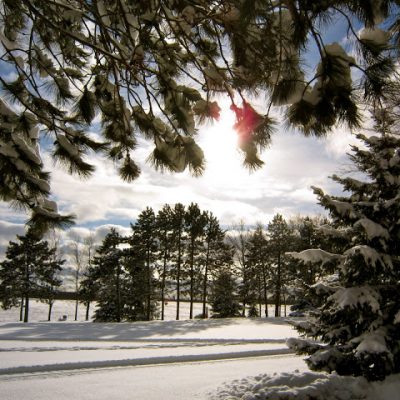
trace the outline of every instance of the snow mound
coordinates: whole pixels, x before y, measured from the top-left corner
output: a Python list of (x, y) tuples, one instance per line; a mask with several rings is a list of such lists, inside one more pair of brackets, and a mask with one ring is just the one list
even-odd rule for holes
[(235, 381), (221, 389), (217, 393), (212, 399), (241, 400), (254, 400), (258, 399), (271, 400), (348, 400), (365, 399), (368, 382), (363, 378), (342, 377), (335, 374), (317, 373), (310, 372), (306, 373), (295, 372), (291, 374), (285, 373), (270, 375), (259, 375), (255, 377)]
[(395, 399), (398, 393), (400, 386), (400, 374), (394, 375), (387, 377), (385, 381), (369, 383), (366, 379), (362, 377), (340, 376), (334, 373), (333, 374), (295, 371), (294, 373), (285, 373), (270, 375), (265, 374), (234, 381), (217, 390), (217, 392), (211, 395), (211, 400), (316, 400), (378, 400)]

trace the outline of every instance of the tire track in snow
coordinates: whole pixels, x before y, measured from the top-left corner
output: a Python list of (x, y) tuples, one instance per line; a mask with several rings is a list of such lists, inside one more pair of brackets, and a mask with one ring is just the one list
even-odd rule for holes
[(9, 380), (13, 375), (19, 379), (23, 379), (31, 374), (42, 374), (72, 371), (93, 370), (122, 367), (146, 366), (183, 363), (190, 363), (207, 362), (229, 360), (247, 358), (264, 357), (282, 355), (290, 355), (295, 353), (292, 350), (285, 348), (279, 349), (257, 350), (210, 354), (185, 355), (156, 357), (140, 358), (116, 360), (108, 360), (84, 362), (75, 362), (59, 364), (52, 364), (33, 366), (25, 366), (0, 369), (0, 381)]

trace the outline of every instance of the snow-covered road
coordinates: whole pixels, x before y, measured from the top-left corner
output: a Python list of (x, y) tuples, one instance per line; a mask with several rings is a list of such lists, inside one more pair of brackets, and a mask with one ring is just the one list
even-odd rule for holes
[(88, 399), (171, 400), (205, 399), (226, 381), (263, 373), (286, 372), (306, 368), (301, 358), (290, 355), (285, 342), (288, 337), (297, 336), (297, 332), (283, 319), (229, 319), (223, 320), (157, 321), (138, 323), (104, 324), (64, 322), (46, 323), (0, 323), (0, 399), (5, 400), (61, 399), (84, 400)]
[(306, 369), (304, 362), (298, 357), (287, 355), (285, 356), (270, 356), (218, 361), (196, 362), (128, 367), (96, 369), (28, 374), (4, 375), (0, 377), (0, 388), (1, 398), (5, 400), (44, 400), (48, 399), (67, 400), (140, 400), (175, 400), (206, 399), (224, 382), (264, 373), (271, 373), (288, 372), (297, 369), (302, 371)]

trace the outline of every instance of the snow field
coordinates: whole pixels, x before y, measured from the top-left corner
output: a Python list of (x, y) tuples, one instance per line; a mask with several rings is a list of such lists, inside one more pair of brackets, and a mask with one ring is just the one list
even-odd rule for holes
[(298, 335), (284, 319), (239, 319), (192, 320), (178, 321), (157, 321), (130, 323), (84, 323), (74, 322), (0, 323), (0, 350), (2, 354), (0, 361), (0, 374), (92, 368), (157, 364), (179, 362), (200, 361), (273, 355), (291, 353), (285, 344), (286, 338)]
[[(368, 383), (364, 378), (342, 377), (335, 374), (315, 373), (308, 370), (301, 357), (290, 354), (285, 342), (287, 338), (299, 336), (285, 318), (182, 320), (157, 321), (130, 323), (99, 323), (73, 322), (70, 318), (65, 322), (0, 323), (0, 398), (6, 400), (48, 400), (52, 399), (63, 400), (129, 400), (185, 400), (189, 399), (244, 400), (398, 400), (400, 391), (400, 375), (394, 375), (381, 382)], [(32, 317), (43, 315), (32, 306)], [(74, 301), (68, 306), (74, 311)], [(3, 311), (0, 316), (5, 320)]]
[[(67, 316), (67, 321), (74, 321), (75, 311), (75, 301), (71, 300), (56, 300), (53, 306), (51, 321), (57, 321), (64, 316)], [(31, 300), (30, 303), (29, 322), (42, 322), (47, 321), (48, 315), (48, 305), (37, 300)], [(20, 311), (18, 307), (7, 310), (0, 309), (0, 322), (15, 322), (19, 321), (19, 315)], [(175, 320), (176, 314), (176, 301), (169, 301), (165, 303), (165, 320)], [(183, 320), (189, 319), (189, 302), (181, 302), (180, 307), (180, 319)], [(79, 303), (78, 308), (78, 321), (85, 321), (86, 312), (86, 308), (83, 304)], [(202, 303), (195, 302), (193, 307), (195, 316), (202, 314)], [(93, 316), (95, 309), (95, 304), (92, 304), (90, 308), (90, 321)], [(274, 315), (274, 305), (269, 305), (268, 311), (270, 316)], [(284, 307), (282, 306), (281, 314), (284, 316)], [(158, 310), (161, 310), (161, 306), (158, 302)], [(291, 312), (287, 306), (287, 313)]]

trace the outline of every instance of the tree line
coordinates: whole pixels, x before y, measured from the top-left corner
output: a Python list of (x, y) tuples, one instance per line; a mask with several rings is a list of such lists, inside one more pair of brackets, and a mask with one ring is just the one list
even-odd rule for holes
[[(98, 303), (93, 317), (95, 321), (111, 321), (165, 319), (165, 301), (173, 298), (176, 302), (176, 319), (181, 319), (181, 304), (183, 300), (189, 302), (189, 318), (208, 317), (210, 304), (214, 316), (269, 316), (268, 304), (275, 304), (274, 316), (281, 316), (282, 305), (286, 316), (286, 304), (295, 302), (303, 296), (302, 286), (311, 284), (321, 277), (321, 271), (303, 267), (301, 262), (294, 261), (286, 252), (303, 250), (315, 246), (332, 251), (332, 245), (317, 232), (319, 226), (329, 224), (328, 219), (300, 217), (287, 221), (278, 213), (265, 227), (260, 223), (251, 228), (242, 222), (227, 229), (222, 228), (216, 216), (211, 211), (202, 211), (195, 202), (187, 206), (179, 203), (172, 206), (165, 204), (157, 213), (150, 206), (140, 213), (135, 223), (131, 223), (131, 233), (124, 237), (114, 227), (110, 230), (100, 245), (95, 248), (93, 236), (83, 239), (85, 251), (78, 246), (82, 238), (75, 237), (70, 248), (70, 268), (72, 272), (73, 285), (77, 295), (75, 314), (76, 321), (79, 301), (84, 304), (88, 321), (91, 303)], [(59, 274), (66, 262), (58, 254), (56, 245), (52, 245), (29, 230), (25, 236), (18, 236), (20, 243), (11, 242), (6, 253), (6, 260), (0, 264), (0, 290), (3, 309), (18, 306), (25, 313), (24, 320), (28, 320), (29, 298), (33, 296), (41, 299), (49, 304), (49, 321), (53, 303), (62, 282)], [(202, 311), (200, 315), (194, 315), (194, 302), (202, 302)]]

